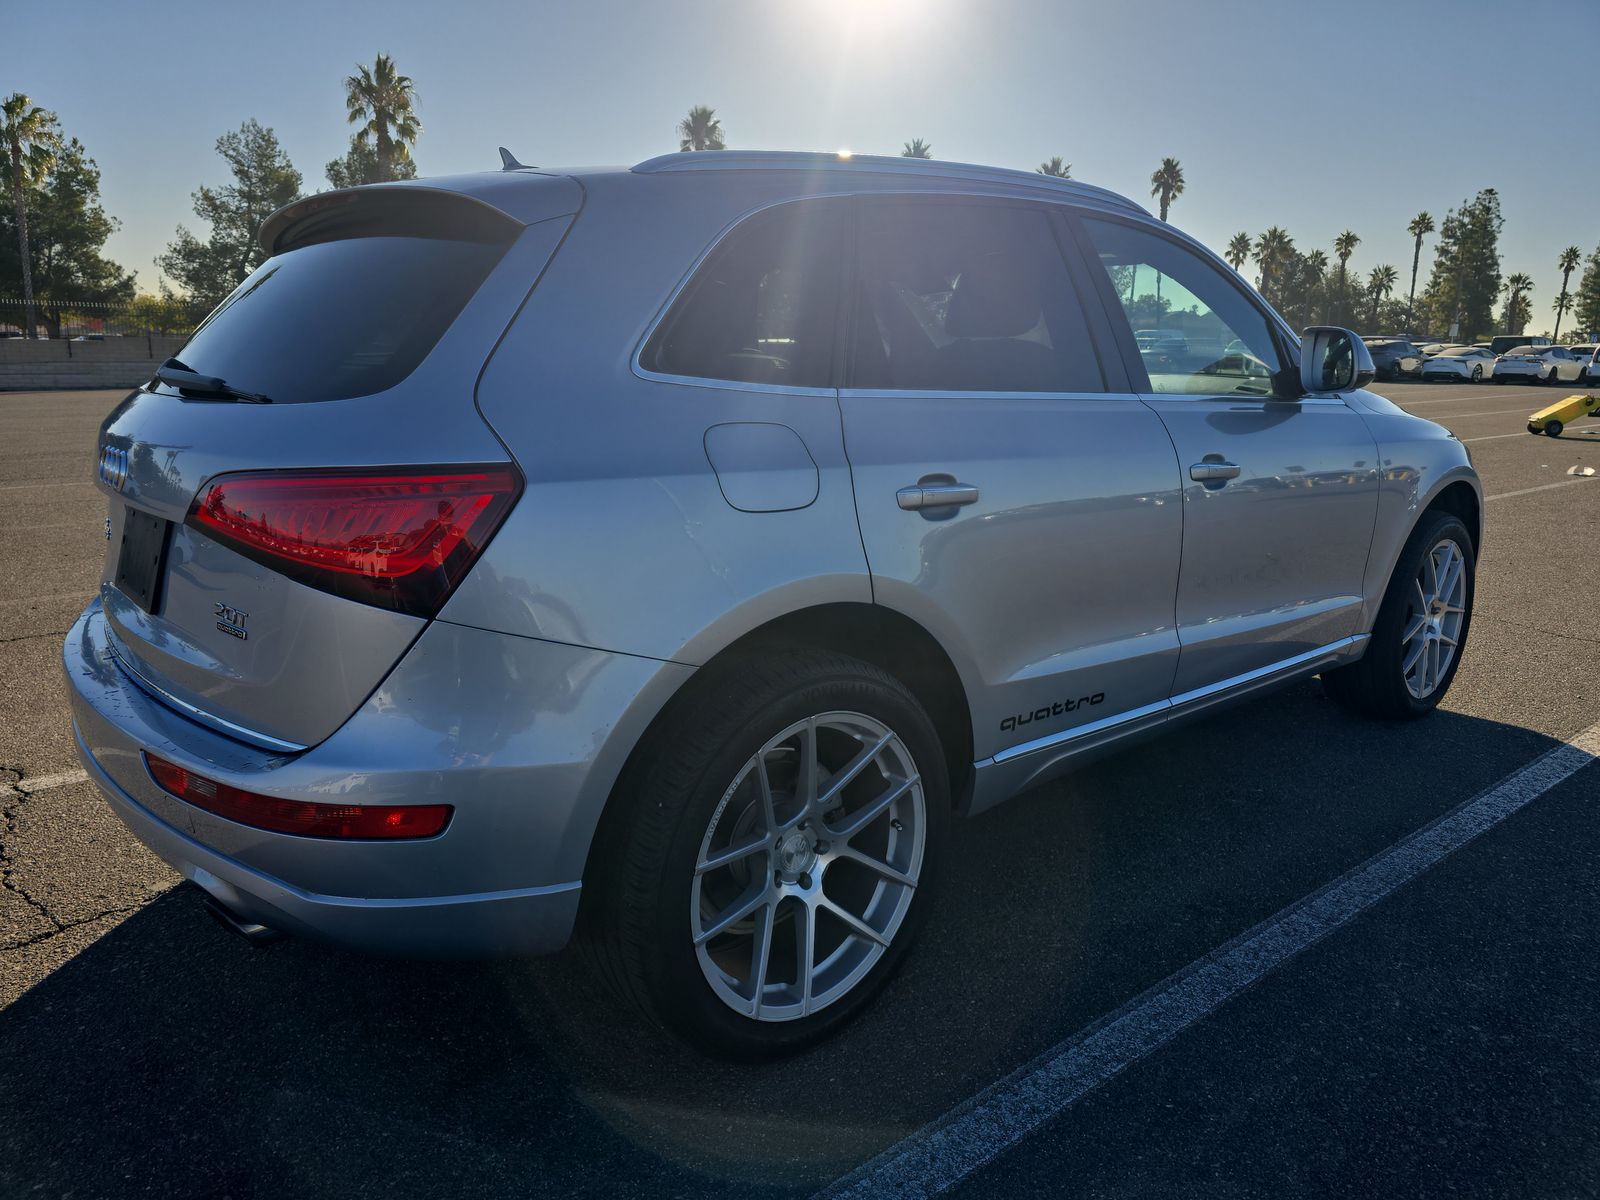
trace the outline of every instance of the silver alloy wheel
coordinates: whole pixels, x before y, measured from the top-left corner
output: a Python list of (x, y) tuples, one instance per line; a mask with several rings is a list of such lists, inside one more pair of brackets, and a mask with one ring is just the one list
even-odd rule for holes
[(827, 712), (799, 721), (777, 734), (744, 764), (714, 811), (698, 853), (689, 911), (693, 941), (704, 977), (721, 1000), (741, 1015), (768, 1022), (792, 1020), (817, 1012), (847, 994), (883, 955), (903, 922), (920, 875), (926, 834), (925, 797), (914, 761), (900, 737), (876, 718), (853, 712)]
[(1447, 538), (1440, 541), (1430, 550), (1413, 581), (1413, 591), (1401, 643), (1403, 676), (1410, 695), (1419, 700), (1425, 699), (1438, 689), (1458, 651), (1467, 602), (1466, 562), (1456, 542)]

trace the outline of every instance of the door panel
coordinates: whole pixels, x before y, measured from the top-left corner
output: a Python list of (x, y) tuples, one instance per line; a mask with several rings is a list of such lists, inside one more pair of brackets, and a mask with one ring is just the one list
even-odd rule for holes
[[(1363, 420), (1340, 401), (1309, 398), (1299, 402), (1246, 400), (1234, 397), (1171, 397), (1151, 394), (1145, 398), (1170, 431), (1185, 477), (1183, 566), (1178, 590), (1177, 621), (1183, 648), (1173, 690), (1177, 696), (1360, 633), (1362, 584), (1376, 514), (1378, 479), (1376, 446)], [(1189, 480), (1190, 468), (1211, 458), (1238, 466), (1238, 476), (1218, 482)]]
[(1001, 751), (1166, 700), (1177, 660), (1174, 602), (1182, 528), (1176, 457), (1160, 418), (1130, 394), (1107, 395), (1080, 297), (1044, 213), (1030, 205), (863, 199), (860, 214), (860, 268), (850, 382), (839, 395), (860, 523), (878, 602), (916, 619), (946, 646), (967, 683), (974, 715), (974, 756), (981, 761)]
[(1295, 364), (1268, 314), (1247, 295), (1234, 275), (1173, 238), (1142, 225), (1094, 217), (1081, 222), (1087, 245), (1104, 269), (1096, 281), (1127, 321), (1121, 330), (1131, 375), (1143, 377), (1142, 396), (1170, 433), (1183, 477), (1184, 536), (1176, 612), (1182, 650), (1173, 689), (1174, 699), (1360, 633), (1362, 586), (1377, 509), (1379, 478), (1377, 447), (1363, 419), (1337, 396), (1276, 397), (1291, 390)]

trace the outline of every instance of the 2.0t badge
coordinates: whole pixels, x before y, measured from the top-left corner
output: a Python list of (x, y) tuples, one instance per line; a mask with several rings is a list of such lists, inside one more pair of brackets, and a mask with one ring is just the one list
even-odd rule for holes
[(221, 631), (241, 640), (247, 640), (248, 633), (244, 625), (249, 613), (217, 601), (214, 606), (214, 614), (218, 619), (215, 626)]

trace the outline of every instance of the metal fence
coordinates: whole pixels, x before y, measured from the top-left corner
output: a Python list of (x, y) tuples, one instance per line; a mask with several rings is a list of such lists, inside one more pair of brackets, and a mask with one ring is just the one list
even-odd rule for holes
[[(181, 298), (144, 296), (128, 302), (116, 303), (35, 299), (33, 337), (71, 342), (170, 335), (187, 336), (206, 315), (195, 303)], [(0, 297), (0, 339), (25, 337), (26, 311), (21, 297)]]

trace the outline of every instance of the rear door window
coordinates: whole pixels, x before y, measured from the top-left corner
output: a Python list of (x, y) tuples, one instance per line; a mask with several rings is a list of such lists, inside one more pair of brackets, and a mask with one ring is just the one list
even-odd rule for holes
[(662, 374), (780, 386), (830, 387), (836, 319), (848, 210), (842, 202), (817, 200), (792, 202), (755, 214), (733, 229), (711, 252), (671, 308), (640, 356), (641, 367)]
[(487, 276), (504, 251), (506, 240), (468, 240), (410, 236), (355, 236), (304, 245), (268, 259), (211, 315), (179, 354), (184, 366), (201, 374), (223, 377), (233, 387), (264, 394), (276, 402), (328, 401), (370, 394), (394, 387), (421, 363)]
[(1077, 293), (1046, 213), (1036, 206), (997, 203), (865, 199), (860, 209), (858, 278), (850, 387), (915, 391), (1102, 392), (1106, 387)]

